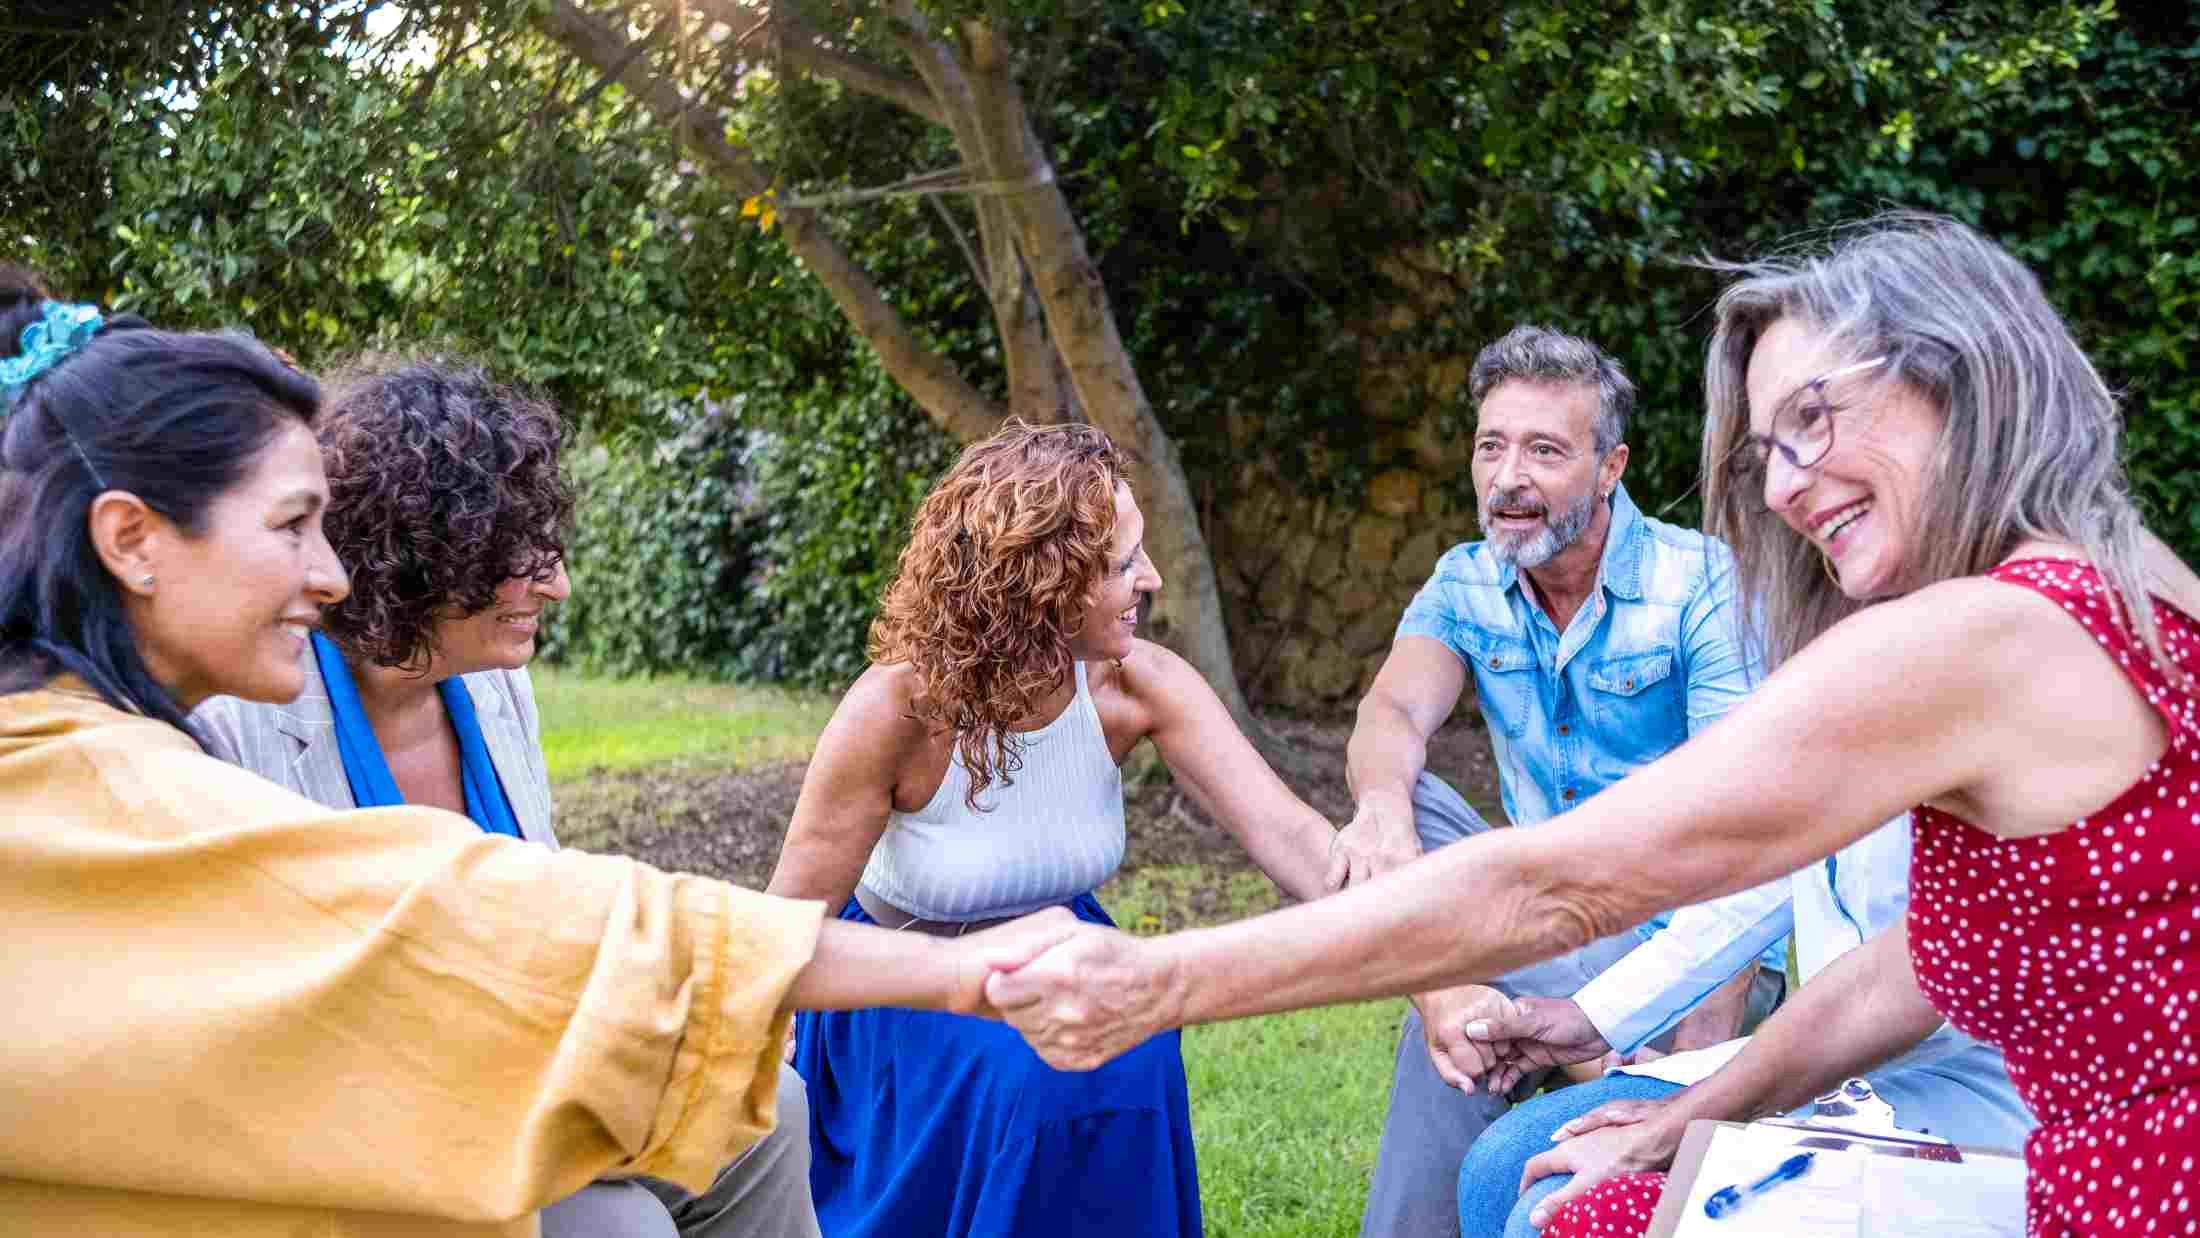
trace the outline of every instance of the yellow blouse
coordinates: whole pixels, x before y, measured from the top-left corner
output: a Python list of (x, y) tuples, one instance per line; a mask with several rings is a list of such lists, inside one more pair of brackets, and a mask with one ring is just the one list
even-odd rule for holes
[(535, 1235), (535, 1209), (609, 1173), (657, 1174), (701, 1191), (730, 1157), (770, 1131), (786, 1017), (778, 1006), (815, 947), (824, 909), (615, 858), (549, 849), (483, 833), (462, 817), (420, 807), (334, 812), (206, 755), (173, 727), (113, 709), (66, 677), (39, 691), (0, 696), (0, 1234), (77, 1235)]

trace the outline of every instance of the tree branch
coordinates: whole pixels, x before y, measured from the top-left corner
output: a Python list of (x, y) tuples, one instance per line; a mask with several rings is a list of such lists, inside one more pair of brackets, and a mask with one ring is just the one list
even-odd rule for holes
[[(945, 359), (922, 344), (863, 269), (841, 248), (815, 212), (792, 208), (780, 214), (783, 241), (820, 281), (850, 324), (867, 340), (888, 372), (943, 430), (968, 443), (995, 430), (1004, 413), (966, 381)], [(748, 152), (728, 140), (714, 109), (691, 107), (678, 89), (639, 61), (626, 58), (631, 45), (622, 33), (569, 0), (553, 0), (535, 19), (543, 33), (582, 62), (617, 77), (621, 85), (667, 126), (710, 175), (746, 198), (767, 193), (771, 177)]]
[[(819, 34), (776, 1), (769, 6), (773, 49), (785, 63), (803, 71), (837, 81), (850, 88), (892, 103), (932, 123), (946, 126), (946, 114), (924, 82), (827, 47)], [(703, 0), (715, 4), (723, 0)]]
[(963, 254), (971, 270), (973, 277), (981, 286), (985, 286), (988, 278), (984, 263), (942, 197), (937, 195), (926, 195), (926, 200), (934, 210)]
[[(770, 49), (784, 64), (802, 72), (834, 80), (858, 92), (887, 101), (933, 124), (946, 123), (939, 105), (921, 81), (828, 46), (822, 35), (777, 1), (768, 4), (762, 25), (770, 32)], [(734, 0), (652, 0), (649, 5), (674, 17), (674, 9), (691, 10), (732, 31), (736, 45), (758, 25), (754, 8)]]

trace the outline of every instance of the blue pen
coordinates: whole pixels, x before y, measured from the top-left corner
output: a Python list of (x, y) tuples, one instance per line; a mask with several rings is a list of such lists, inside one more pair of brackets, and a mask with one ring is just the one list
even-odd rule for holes
[(1704, 1209), (1707, 1216), (1716, 1219), (1729, 1214), (1750, 1198), (1768, 1191), (1782, 1183), (1803, 1176), (1810, 1168), (1815, 1156), (1814, 1152), (1804, 1152), (1788, 1158), (1763, 1177), (1751, 1183), (1730, 1185), (1715, 1192), (1705, 1200)]

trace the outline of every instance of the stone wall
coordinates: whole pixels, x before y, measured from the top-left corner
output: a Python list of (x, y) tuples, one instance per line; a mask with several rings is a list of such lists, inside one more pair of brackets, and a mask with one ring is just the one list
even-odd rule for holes
[(1320, 714), (1351, 710), (1380, 667), (1403, 610), (1448, 547), (1477, 537), (1464, 420), (1458, 413), (1470, 359), (1454, 357), (1407, 363), (1382, 362), (1364, 359), (1359, 393), (1373, 460), (1383, 463), (1351, 501), (1308, 497), (1337, 487), (1283, 476), (1273, 455), (1262, 450), (1253, 422), (1232, 422), (1232, 436), (1242, 462), (1232, 484), (1235, 497), (1218, 511), (1208, 530), (1240, 680), (1255, 705)]

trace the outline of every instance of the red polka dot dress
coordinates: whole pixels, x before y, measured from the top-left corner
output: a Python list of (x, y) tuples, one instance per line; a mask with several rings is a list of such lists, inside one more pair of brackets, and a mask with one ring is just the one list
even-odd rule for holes
[[(2018, 1093), (2041, 1123), (2027, 1143), (2029, 1237), (2200, 1235), (2200, 711), (2112, 618), (2108, 590), (2090, 565), (2038, 558), (2004, 564), (1989, 577), (2043, 593), (2087, 628), (2168, 725), (2170, 747), (2138, 781), (2107, 806), (2053, 835), (2005, 841), (1931, 807), (1915, 810), (1908, 931), (1914, 969), (1924, 994), (1957, 1028), (2001, 1050)], [(1554, 1216), (1544, 1238), (1612, 1238), (1645, 1232), (1663, 1176), (1629, 1175), (1602, 1182)], [(2159, 601), (2154, 611), (2169, 661), (2200, 680), (2200, 624)]]
[[(2107, 588), (2090, 565), (2058, 560), (2025, 560), (2002, 565), (1990, 577), (2032, 589), (2057, 602), (2088, 630), (2167, 723), (2170, 746), (2136, 783), (2109, 804), (2054, 835), (2005, 841), (1930, 807), (1914, 812), (1909, 937), (1913, 966), (1924, 993), (1956, 1027), (2001, 1050), (2018, 1093), (2042, 1124), (2027, 1140), (2029, 1234), (2036, 1238), (2070, 1235), (2200, 1235), (2200, 904), (2200, 720), (2195, 703), (2112, 618)], [(2169, 661), (2200, 678), (2200, 627), (2173, 606), (2156, 603), (2157, 622)]]
[(1570, 1202), (1557, 1213), (1542, 1232), (1544, 1238), (1638, 1238), (1649, 1230), (1668, 1178), (1664, 1172), (1634, 1172), (1608, 1178)]

